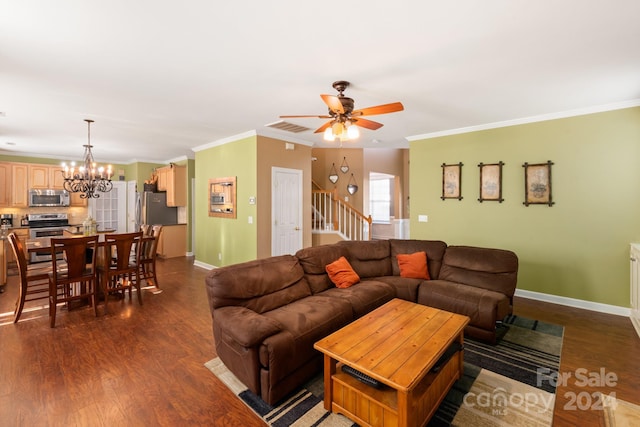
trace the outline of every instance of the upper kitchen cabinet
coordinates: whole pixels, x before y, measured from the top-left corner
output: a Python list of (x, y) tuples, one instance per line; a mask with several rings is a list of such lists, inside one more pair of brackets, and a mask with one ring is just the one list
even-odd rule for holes
[(28, 186), (29, 182), (28, 180), (29, 172), (27, 164), (13, 163), (11, 166), (12, 171), (11, 178), (11, 207), (28, 207)]
[(158, 178), (157, 185), (158, 191), (167, 191), (167, 206), (175, 207), (187, 205), (187, 173), (186, 166), (182, 166), (171, 164), (171, 165), (157, 169), (156, 171)]
[(0, 163), (0, 207), (10, 207), (11, 199), (11, 188), (12, 178), (11, 180), (12, 173), (11, 164), (7, 163)]
[(29, 188), (38, 189), (63, 189), (64, 181), (60, 166), (56, 166), (35, 164), (29, 164)]
[(62, 168), (59, 166), (49, 166), (49, 180), (50, 188), (55, 189), (60, 189), (60, 190), (64, 189), (64, 176), (62, 172)]
[(50, 188), (49, 183), (49, 167), (50, 166), (46, 165), (33, 164), (28, 166), (29, 180), (29, 184), (30, 188), (37, 189), (46, 189)]

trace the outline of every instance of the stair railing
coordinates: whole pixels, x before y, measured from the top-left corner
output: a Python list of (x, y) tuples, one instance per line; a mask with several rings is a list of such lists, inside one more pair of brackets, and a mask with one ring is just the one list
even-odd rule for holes
[(334, 231), (339, 233), (347, 240), (371, 240), (371, 229), (372, 217), (364, 215), (349, 203), (339, 199), (337, 193), (337, 189), (329, 191), (327, 190), (312, 190), (312, 197), (313, 231)]

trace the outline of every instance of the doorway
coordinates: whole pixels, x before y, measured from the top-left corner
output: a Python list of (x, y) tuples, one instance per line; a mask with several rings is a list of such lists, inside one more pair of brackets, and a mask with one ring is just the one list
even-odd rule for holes
[(302, 170), (273, 167), (272, 172), (272, 256), (288, 254), (294, 254), (303, 247), (303, 230), (302, 205), (303, 195), (302, 190), (303, 174)]
[(114, 230), (119, 233), (123, 233), (127, 231), (126, 217), (127, 211), (127, 201), (126, 197), (127, 191), (127, 183), (123, 181), (112, 181), (113, 187), (111, 191), (105, 193), (100, 191), (100, 197), (96, 199), (93, 198), (89, 200), (89, 211), (91, 216), (95, 219), (98, 226), (98, 230)]

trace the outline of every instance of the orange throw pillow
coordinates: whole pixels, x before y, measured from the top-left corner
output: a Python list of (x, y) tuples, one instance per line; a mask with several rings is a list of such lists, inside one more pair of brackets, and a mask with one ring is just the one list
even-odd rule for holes
[(410, 254), (399, 254), (396, 256), (400, 270), (400, 277), (413, 278), (430, 280), (429, 273), (427, 267), (427, 259), (426, 252), (423, 251)]
[(350, 265), (346, 258), (343, 256), (325, 267), (331, 281), (339, 288), (347, 288), (359, 282), (360, 278)]

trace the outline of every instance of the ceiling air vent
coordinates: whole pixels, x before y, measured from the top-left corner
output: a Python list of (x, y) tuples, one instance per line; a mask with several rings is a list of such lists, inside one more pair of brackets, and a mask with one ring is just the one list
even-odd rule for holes
[(298, 133), (311, 130), (311, 129), (306, 127), (294, 124), (284, 121), (278, 121), (264, 126), (268, 127), (273, 128), (290, 132), (294, 133)]

